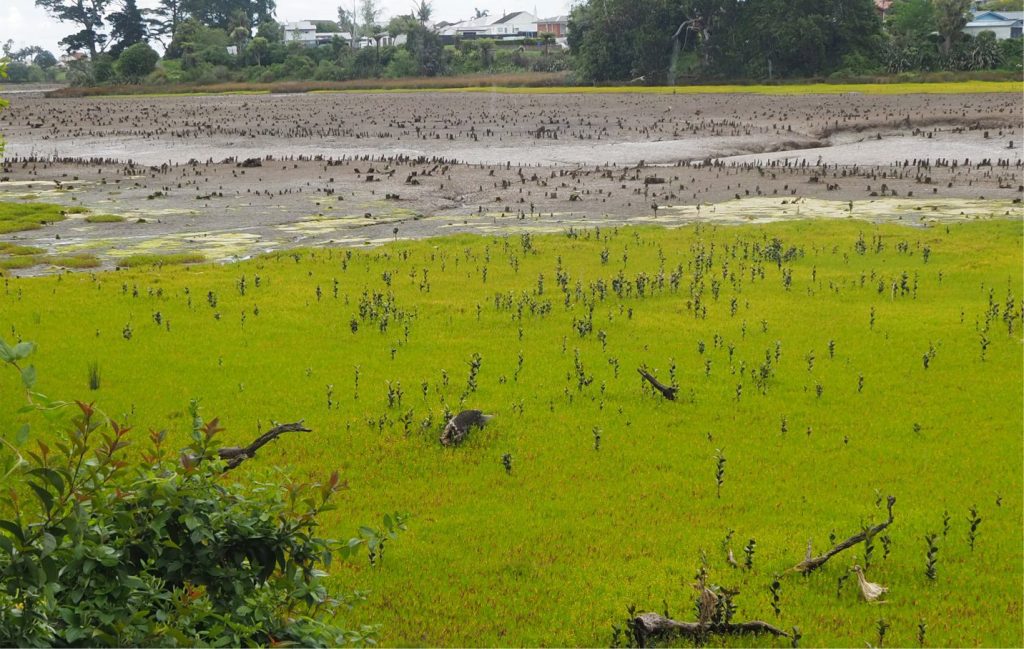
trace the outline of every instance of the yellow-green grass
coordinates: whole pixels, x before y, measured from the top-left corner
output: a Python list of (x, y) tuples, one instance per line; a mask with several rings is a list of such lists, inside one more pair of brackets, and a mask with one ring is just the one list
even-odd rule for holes
[[(886, 95), (929, 94), (1021, 93), (1024, 89), (1024, 82), (1014, 81), (962, 81), (958, 82), (919, 83), (844, 83), (840, 84), (820, 83), (809, 84), (701, 85), (675, 86), (572, 86), (550, 87), (470, 87), (466, 88), (347, 90), (336, 92), (375, 92), (394, 93), (417, 92), (494, 92), (516, 94), (739, 94), (784, 95), (841, 94), (853, 93)], [(318, 92), (333, 92), (326, 90)]]
[(40, 248), (32, 246), (28, 246), (7, 242), (0, 242), (0, 255), (9, 256), (18, 256), (42, 254), (44, 251)]
[(45, 224), (63, 220), (66, 214), (80, 211), (79, 208), (69, 208), (61, 205), (42, 203), (21, 203), (6, 201), (0, 201), (0, 234), (37, 229), (41, 228)]
[(478, 79), (440, 78), (405, 80), (375, 80), (355, 82), (283, 82), (272, 84), (221, 84), (210, 86), (184, 86), (176, 90), (163, 87), (138, 87), (129, 93), (105, 88), (65, 89), (51, 93), (55, 96), (103, 96), (111, 98), (139, 97), (198, 96), (218, 94), (315, 93), (385, 93), (478, 92), (517, 94), (720, 94), (801, 95), (854, 93), (887, 95), (932, 94), (1021, 93), (1024, 89), (1024, 81), (1015, 80), (1007, 81), (969, 80), (959, 81), (867, 83), (804, 83), (640, 86), (630, 85), (620, 86), (608, 85), (576, 86), (562, 85), (564, 80), (550, 78), (515, 80), (516, 75), (502, 75), (489, 84)]
[(91, 214), (85, 217), (85, 221), (89, 223), (118, 223), (126, 221), (123, 216), (111, 214)]
[(69, 269), (88, 269), (100, 267), (101, 261), (95, 255), (83, 253), (73, 253), (71, 254), (45, 255), (41, 254), (22, 254), (7, 256), (0, 253), (0, 269), (13, 270), (27, 269), (42, 266), (51, 266)]
[[(54, 397), (84, 399), (134, 426), (135, 444), (144, 449), (147, 429), (169, 428), (172, 448), (186, 446), (187, 400), (199, 396), (206, 417), (221, 416), (225, 446), (248, 441), (272, 422), (303, 420), (315, 431), (283, 438), (229, 476), (232, 480), (279, 479), (271, 467), (314, 481), (338, 468), (349, 485), (325, 519), (325, 533), (344, 538), (395, 510), (412, 513), (408, 531), (390, 545), (376, 569), (362, 557), (332, 566), (336, 589), (369, 589), (369, 602), (340, 620), (347, 625), (378, 622), (386, 646), (568, 645), (606, 646), (630, 604), (693, 620), (693, 578), (706, 552), (711, 581), (739, 590), (737, 620), (760, 619), (801, 630), (803, 646), (877, 646), (876, 623), (885, 618), (887, 646), (917, 646), (918, 623), (926, 623), (929, 646), (1020, 646), (1022, 614), (1022, 322), (1022, 223), (1000, 220), (923, 228), (857, 222), (789, 222), (762, 226), (613, 229), (534, 237), (457, 237), (390, 244), (377, 249), (285, 252), (237, 264), (150, 268), (14, 280), (0, 294), (0, 332), (37, 343), (38, 390)], [(889, 605), (866, 604), (849, 578), (837, 597), (837, 580), (865, 558), (862, 546), (839, 555), (810, 577), (784, 574), (779, 617), (772, 613), (768, 585), (801, 559), (809, 537), (816, 552), (885, 517), (883, 497), (896, 495), (895, 522), (875, 543), (867, 578), (890, 587)], [(446, 408), (481, 408), (497, 417), (458, 449), (437, 444)], [(0, 430), (18, 430), (19, 378), (0, 373)], [(667, 383), (674, 362), (681, 398), (672, 403), (644, 389), (635, 368), (645, 364)], [(757, 541), (752, 570), (729, 568), (721, 542), (732, 529), (731, 549), (740, 562), (749, 539)], [(926, 533), (939, 534), (937, 580), (925, 577)], [(973, 552), (968, 544), (968, 509), (975, 504), (982, 519)], [(482, 358), (476, 389), (462, 402), (472, 355)], [(728, 646), (789, 646), (788, 640), (747, 638), (725, 641)], [(727, 458), (720, 498), (716, 493), (716, 448)], [(98, 362), (102, 388), (88, 391), (88, 364)], [(792, 256), (778, 262), (765, 252), (776, 238)], [(764, 392), (754, 377), (770, 358)], [(403, 396), (389, 407), (388, 385)], [(511, 475), (501, 464), (511, 454)]]
[(145, 266), (159, 266), (189, 264), (199, 263), (205, 261), (204, 255), (200, 253), (184, 253), (143, 253), (130, 255), (117, 260), (117, 265), (123, 268), (133, 268)]
[(68, 254), (50, 255), (42, 258), (42, 263), (44, 264), (71, 269), (88, 269), (100, 267), (101, 263), (98, 257), (92, 254), (84, 253), (72, 253)]

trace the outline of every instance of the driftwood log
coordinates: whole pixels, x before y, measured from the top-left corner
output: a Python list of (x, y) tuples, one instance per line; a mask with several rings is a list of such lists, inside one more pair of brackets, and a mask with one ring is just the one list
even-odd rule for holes
[(287, 432), (312, 432), (304, 426), (303, 419), (298, 422), (278, 425), (268, 431), (246, 446), (242, 447), (226, 447), (218, 449), (218, 454), (220, 458), (226, 461), (225, 471), (233, 469), (237, 467), (246, 460), (252, 458), (260, 448)]
[(769, 634), (781, 637), (791, 637), (788, 633), (766, 622), (757, 620), (739, 623), (712, 623), (704, 624), (693, 622), (681, 622), (653, 612), (648, 612), (633, 617), (633, 629), (637, 642), (643, 646), (648, 646), (648, 639), (682, 636), (692, 639), (699, 639), (711, 634), (720, 635)]
[(675, 387), (666, 386), (659, 381), (642, 367), (637, 369), (638, 373), (668, 400), (675, 400), (678, 389)]
[(838, 544), (820, 556), (812, 557), (810, 551), (804, 560), (791, 569), (806, 574), (811, 573), (837, 554), (864, 541), (869, 537), (873, 537), (891, 525), (893, 521), (893, 506), (896, 499), (891, 494), (887, 499), (888, 520), (861, 531)]

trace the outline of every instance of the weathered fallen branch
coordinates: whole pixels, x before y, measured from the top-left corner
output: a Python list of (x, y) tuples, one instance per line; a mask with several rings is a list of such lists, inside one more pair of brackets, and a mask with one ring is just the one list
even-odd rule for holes
[(650, 612), (638, 615), (633, 618), (633, 629), (637, 642), (642, 646), (647, 646), (649, 638), (661, 638), (679, 635), (694, 639), (699, 639), (711, 634), (722, 635), (767, 634), (783, 637), (791, 637), (788, 633), (766, 622), (757, 620), (748, 622), (736, 623), (727, 622), (702, 624), (693, 622), (681, 622), (656, 613)]
[(661, 383), (652, 375), (642, 367), (637, 369), (638, 373), (668, 400), (675, 400), (678, 388), (674, 387), (666, 386)]
[(294, 423), (277, 425), (259, 437), (247, 446), (243, 447), (225, 447), (218, 450), (219, 457), (227, 462), (225, 471), (233, 469), (246, 460), (252, 458), (260, 448), (287, 432), (312, 432), (304, 426), (304, 419)]
[(809, 556), (791, 569), (807, 575), (811, 572), (820, 567), (835, 555), (876, 535), (893, 523), (893, 506), (896, 499), (891, 494), (887, 499), (888, 520), (860, 532), (841, 542), (822, 555), (815, 557)]

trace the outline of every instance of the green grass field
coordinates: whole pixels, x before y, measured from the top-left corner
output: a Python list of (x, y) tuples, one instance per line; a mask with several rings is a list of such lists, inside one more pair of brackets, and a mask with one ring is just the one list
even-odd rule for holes
[[(694, 579), (705, 552), (711, 581), (738, 590), (736, 620), (763, 619), (786, 629), (799, 626), (803, 646), (878, 646), (878, 620), (888, 623), (885, 646), (918, 646), (919, 623), (926, 625), (926, 646), (1020, 646), (1022, 639), (1022, 490), (1024, 229), (1019, 221), (1000, 220), (923, 228), (845, 220), (734, 227), (626, 228), (544, 236), (458, 237), (391, 244), (377, 249), (289, 252), (231, 265), (173, 266), (2, 280), (0, 322), (4, 340), (35, 340), (39, 390), (51, 396), (94, 400), (108, 415), (131, 422), (141, 447), (147, 429), (167, 427), (184, 447), (191, 396), (228, 428), (224, 443), (246, 442), (276, 421), (304, 420), (315, 432), (285, 437), (231, 477), (274, 480), (273, 466), (314, 481), (339, 468), (349, 484), (326, 521), (329, 534), (346, 539), (387, 512), (409, 512), (409, 526), (375, 568), (363, 557), (333, 566), (337, 589), (367, 588), (371, 596), (344, 623), (379, 622), (383, 645), (607, 645), (630, 605), (693, 621)], [(895, 495), (895, 521), (866, 557), (863, 544), (840, 554), (808, 578), (791, 572), (811, 539), (816, 554), (885, 516), (884, 496)], [(445, 412), (479, 407), (497, 418), (455, 450), (438, 445)], [(0, 374), (0, 424), (12, 431), (21, 395), (17, 375)], [(890, 588), (887, 605), (864, 603), (848, 570), (868, 562), (867, 577)], [(642, 365), (681, 388), (676, 403), (651, 392), (635, 371)], [(926, 578), (926, 536), (938, 534), (937, 578)], [(789, 646), (788, 639), (712, 639), (711, 644)], [(967, 517), (973, 505), (981, 519), (972, 551)], [(98, 362), (101, 389), (88, 390), (88, 365)], [(778, 617), (767, 587), (782, 573)], [(719, 497), (715, 466), (718, 451), (727, 459)], [(755, 541), (751, 569), (742, 567), (749, 541)], [(726, 547), (741, 567), (726, 564)]]

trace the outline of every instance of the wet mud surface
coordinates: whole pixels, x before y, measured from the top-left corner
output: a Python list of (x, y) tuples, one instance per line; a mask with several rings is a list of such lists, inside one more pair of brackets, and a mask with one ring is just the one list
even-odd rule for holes
[(923, 225), (950, 220), (1022, 216), (1022, 97), (997, 94), (960, 96), (550, 95), (443, 93), (47, 99), (30, 93), (14, 97), (11, 109), (0, 114), (0, 130), (9, 140), (0, 178), (0, 200), (40, 200), (123, 216), (123, 223), (88, 223), (82, 213), (37, 230), (3, 235), (0, 239), (41, 247), (51, 253), (90, 252), (112, 267), (124, 255), (198, 250), (210, 259), (229, 260), (286, 248), (325, 245), (361, 245), (463, 232), (498, 233), (522, 230), (560, 232), (571, 228), (646, 223), (674, 226), (697, 222), (742, 223), (801, 218), (855, 218)]

